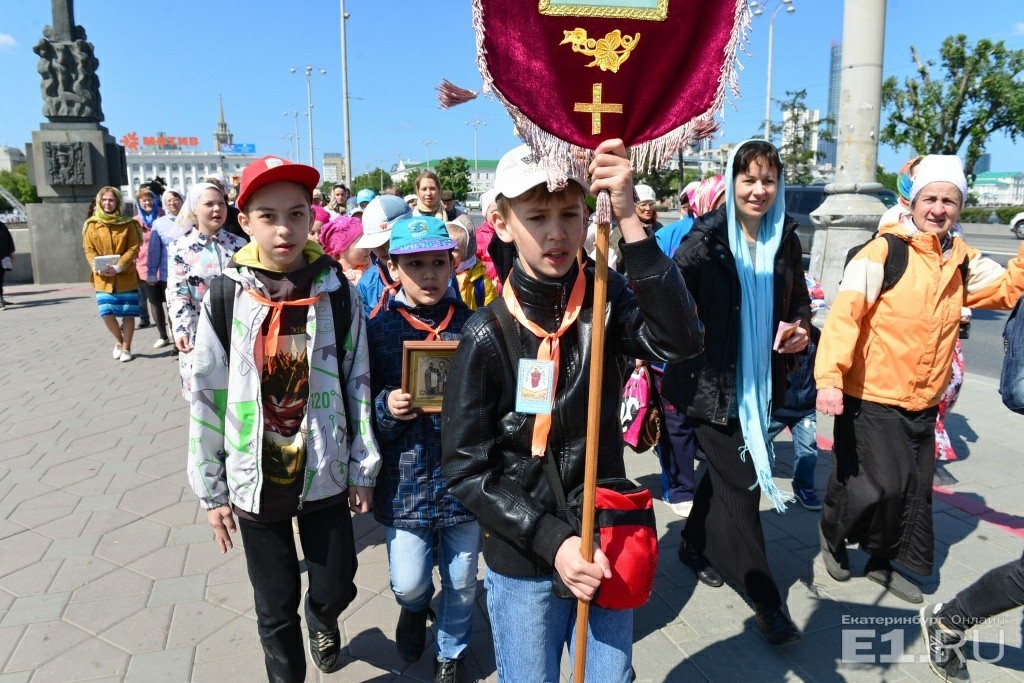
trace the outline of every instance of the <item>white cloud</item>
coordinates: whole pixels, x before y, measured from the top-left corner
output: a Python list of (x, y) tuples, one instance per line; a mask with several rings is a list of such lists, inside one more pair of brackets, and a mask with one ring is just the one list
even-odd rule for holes
[(1016, 35), (1024, 35), (1024, 22), (1017, 22), (1013, 28), (1013, 33)]
[(17, 41), (10, 34), (0, 33), (0, 49), (8, 48), (13, 47), (17, 45)]

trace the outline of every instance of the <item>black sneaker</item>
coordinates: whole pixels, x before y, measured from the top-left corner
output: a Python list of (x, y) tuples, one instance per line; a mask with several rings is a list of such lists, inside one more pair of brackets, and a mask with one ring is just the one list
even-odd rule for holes
[(435, 660), (434, 664), (433, 683), (460, 683), (462, 676), (463, 662), (460, 658), (455, 660)]
[(417, 662), (425, 649), (426, 643), (426, 619), (436, 620), (435, 615), (429, 607), (417, 612), (412, 611), (402, 607), (396, 630), (396, 644), (399, 654), (407, 662)]
[(928, 649), (930, 667), (937, 676), (945, 681), (969, 682), (970, 678), (967, 669), (963, 646), (966, 640), (964, 632), (940, 626), (936, 615), (942, 607), (941, 603), (935, 606), (925, 605), (920, 611), (920, 624)]
[(881, 585), (895, 596), (905, 601), (916, 604), (923, 602), (923, 596), (920, 588), (909, 579), (898, 572), (893, 568), (890, 561), (886, 559), (872, 556), (868, 561), (865, 567), (865, 577)]
[(769, 642), (774, 645), (782, 645), (800, 639), (800, 634), (796, 627), (785, 613), (779, 608), (755, 605), (755, 620), (764, 633)]
[(847, 547), (841, 544), (839, 548), (834, 554), (829, 548), (822, 529), (819, 524), (819, 538), (822, 556), (826, 569), (829, 574), (834, 580), (842, 582), (849, 580), (851, 574)]
[(307, 649), (311, 660), (317, 668), (326, 673), (331, 673), (336, 669), (340, 652), (340, 629), (336, 628), (330, 631), (317, 631), (309, 628), (307, 643)]

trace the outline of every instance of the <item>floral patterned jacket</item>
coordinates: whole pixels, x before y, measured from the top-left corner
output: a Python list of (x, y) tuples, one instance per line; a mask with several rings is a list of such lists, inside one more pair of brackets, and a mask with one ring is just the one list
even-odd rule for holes
[[(222, 272), (235, 252), (247, 244), (244, 240), (222, 229), (210, 238), (195, 228), (171, 244), (168, 258), (170, 266), (168, 274), (167, 299), (171, 320), (172, 336), (174, 340), (185, 337), (190, 345), (194, 345), (200, 306), (211, 280)], [(183, 399), (190, 400), (193, 353), (178, 353), (179, 368)]]
[(212, 237), (208, 237), (196, 228), (172, 242), (169, 252), (170, 268), (168, 274), (167, 299), (172, 321), (173, 338), (186, 337), (190, 345), (194, 343), (196, 327), (199, 315), (199, 306), (207, 290), (210, 280), (220, 274), (227, 265), (233, 254), (246, 244), (244, 240), (222, 229)]

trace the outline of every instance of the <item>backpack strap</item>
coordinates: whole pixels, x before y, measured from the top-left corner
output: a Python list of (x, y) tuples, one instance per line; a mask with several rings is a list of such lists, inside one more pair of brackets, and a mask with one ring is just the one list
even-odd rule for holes
[[(350, 290), (351, 285), (347, 279), (342, 273), (338, 272), (338, 277), (341, 282), (340, 287), (328, 293), (334, 324), (339, 380), (339, 389), (344, 396), (345, 388), (345, 379), (342, 375), (342, 360), (345, 353), (345, 344), (352, 321), (352, 312)], [(345, 415), (347, 428), (348, 444), (352, 444), (355, 426), (353, 417), (346, 401), (345, 406)]]
[(882, 289), (883, 292), (892, 289), (898, 282), (906, 271), (909, 255), (909, 247), (904, 240), (891, 233), (881, 235), (888, 244), (888, 252), (885, 260)]
[[(489, 305), (488, 310), (492, 310), (500, 326), (514, 374), (517, 370), (519, 360), (525, 357), (519, 333), (518, 325), (511, 315), (503, 298), (499, 297)], [(550, 488), (555, 496), (559, 511), (563, 519), (567, 519), (566, 511), (568, 507), (564, 489), (552, 451), (548, 448), (547, 452), (542, 459), (542, 466)]]
[(234, 298), (236, 286), (235, 281), (222, 274), (211, 280), (210, 287), (211, 321), (215, 332), (229, 359), (231, 354), (230, 339), (230, 326), (233, 318)]

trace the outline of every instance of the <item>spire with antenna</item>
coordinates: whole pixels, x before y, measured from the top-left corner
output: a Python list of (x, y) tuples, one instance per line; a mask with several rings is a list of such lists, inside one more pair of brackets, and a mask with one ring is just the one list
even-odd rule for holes
[(223, 102), (222, 95), (219, 95), (219, 112), (220, 116), (216, 131), (214, 134), (215, 146), (215, 150), (219, 151), (222, 145), (228, 144), (229, 145), (233, 143), (233, 135), (227, 125), (224, 114)]

